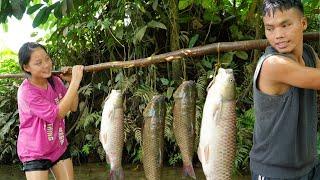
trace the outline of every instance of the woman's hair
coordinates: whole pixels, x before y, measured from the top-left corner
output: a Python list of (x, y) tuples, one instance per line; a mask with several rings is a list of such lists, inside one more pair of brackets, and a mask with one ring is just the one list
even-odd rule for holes
[[(23, 71), (29, 75), (31, 75), (30, 73), (24, 70), (23, 66), (28, 64), (30, 60), (31, 55), (36, 48), (40, 48), (44, 50), (47, 54), (47, 52), (46, 48), (42, 45), (38, 43), (34, 42), (28, 42), (24, 44), (23, 44), (21, 48), (19, 50), (18, 55), (20, 67)], [(53, 88), (54, 88), (54, 82), (52, 76), (48, 78), (48, 81)]]
[(302, 15), (304, 14), (304, 10), (303, 5), (300, 0), (265, 0), (263, 1), (262, 14), (263, 16), (268, 15), (272, 15), (277, 10), (283, 11), (284, 10), (288, 10), (292, 8), (296, 8), (298, 10), (302, 13)]

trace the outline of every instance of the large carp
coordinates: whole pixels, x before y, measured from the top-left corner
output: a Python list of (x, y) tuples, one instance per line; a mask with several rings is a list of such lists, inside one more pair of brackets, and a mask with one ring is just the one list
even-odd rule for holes
[(143, 114), (144, 118), (143, 137), (142, 147), (143, 155), (143, 162), (144, 172), (147, 180), (160, 180), (161, 174), (161, 170), (163, 163), (163, 156), (164, 134), (164, 130), (166, 111), (165, 98), (161, 95), (155, 95), (144, 110)]
[(232, 69), (227, 69), (219, 68), (218, 73), (214, 80), (208, 85), (206, 101), (204, 105), (200, 136), (200, 141), (198, 149), (198, 157), (202, 164), (202, 167), (205, 175), (208, 180), (230, 180), (231, 178), (235, 155), (236, 135), (236, 124), (235, 101), (235, 81)]
[(196, 115), (196, 87), (194, 81), (184, 81), (178, 88), (173, 95), (175, 103), (174, 102), (173, 117), (173, 130), (175, 137), (177, 143), (181, 152), (183, 164), (183, 171), (185, 176), (189, 176), (196, 180), (196, 178), (193, 167), (192, 162), (194, 151), (195, 129), (194, 130), (195, 125)]
[(124, 141), (123, 120), (124, 120), (123, 105), (123, 101), (122, 94), (120, 90), (112, 90), (108, 97), (106, 99), (103, 110), (100, 131), (100, 136), (99, 138), (106, 153), (106, 161), (111, 165), (110, 172), (110, 178), (113, 180), (124, 179), (124, 174), (123, 169), (121, 163), (122, 157), (122, 153)]

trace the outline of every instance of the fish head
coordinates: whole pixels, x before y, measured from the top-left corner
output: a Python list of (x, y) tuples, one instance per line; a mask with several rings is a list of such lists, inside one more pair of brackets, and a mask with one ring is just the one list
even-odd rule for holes
[(162, 115), (160, 114), (166, 113), (162, 110), (166, 108), (162, 108), (165, 106), (165, 97), (162, 95), (154, 95), (151, 100), (147, 105), (143, 112), (143, 116), (146, 117), (154, 117), (158, 115), (158, 114)]
[(219, 68), (217, 76), (215, 78), (215, 84), (214, 84), (224, 100), (233, 100), (235, 97), (235, 80), (232, 69), (227, 69)]
[(121, 90), (117, 90), (113, 89), (109, 95), (107, 97), (104, 102), (105, 104), (105, 106), (110, 105), (111, 105), (116, 108), (119, 108), (123, 106), (123, 101), (122, 94)]
[(190, 80), (191, 81), (185, 81), (179, 86), (175, 92), (174, 91), (173, 97), (176, 99), (186, 98), (186, 96), (193, 97), (197, 96), (196, 95), (196, 86), (195, 82)]

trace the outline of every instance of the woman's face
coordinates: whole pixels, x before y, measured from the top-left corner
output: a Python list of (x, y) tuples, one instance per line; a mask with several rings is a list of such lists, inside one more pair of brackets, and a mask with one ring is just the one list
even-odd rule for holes
[(51, 76), (52, 66), (52, 61), (48, 54), (47, 54), (45, 50), (39, 47), (40, 48), (35, 48), (31, 54), (29, 62), (27, 65), (23, 65), (24, 70), (30, 73), (33, 79), (34, 78), (41, 78), (46, 79), (50, 77)]

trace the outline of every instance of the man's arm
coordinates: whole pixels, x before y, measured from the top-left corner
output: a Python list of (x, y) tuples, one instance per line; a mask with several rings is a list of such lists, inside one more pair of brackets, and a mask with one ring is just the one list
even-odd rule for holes
[[(320, 69), (302, 66), (288, 57), (280, 56), (271, 56), (266, 59), (261, 70), (261, 81), (263, 76), (263, 81), (274, 85), (281, 84), (285, 84), (301, 88), (314, 89), (320, 90)], [(320, 62), (315, 64), (320, 68)]]

